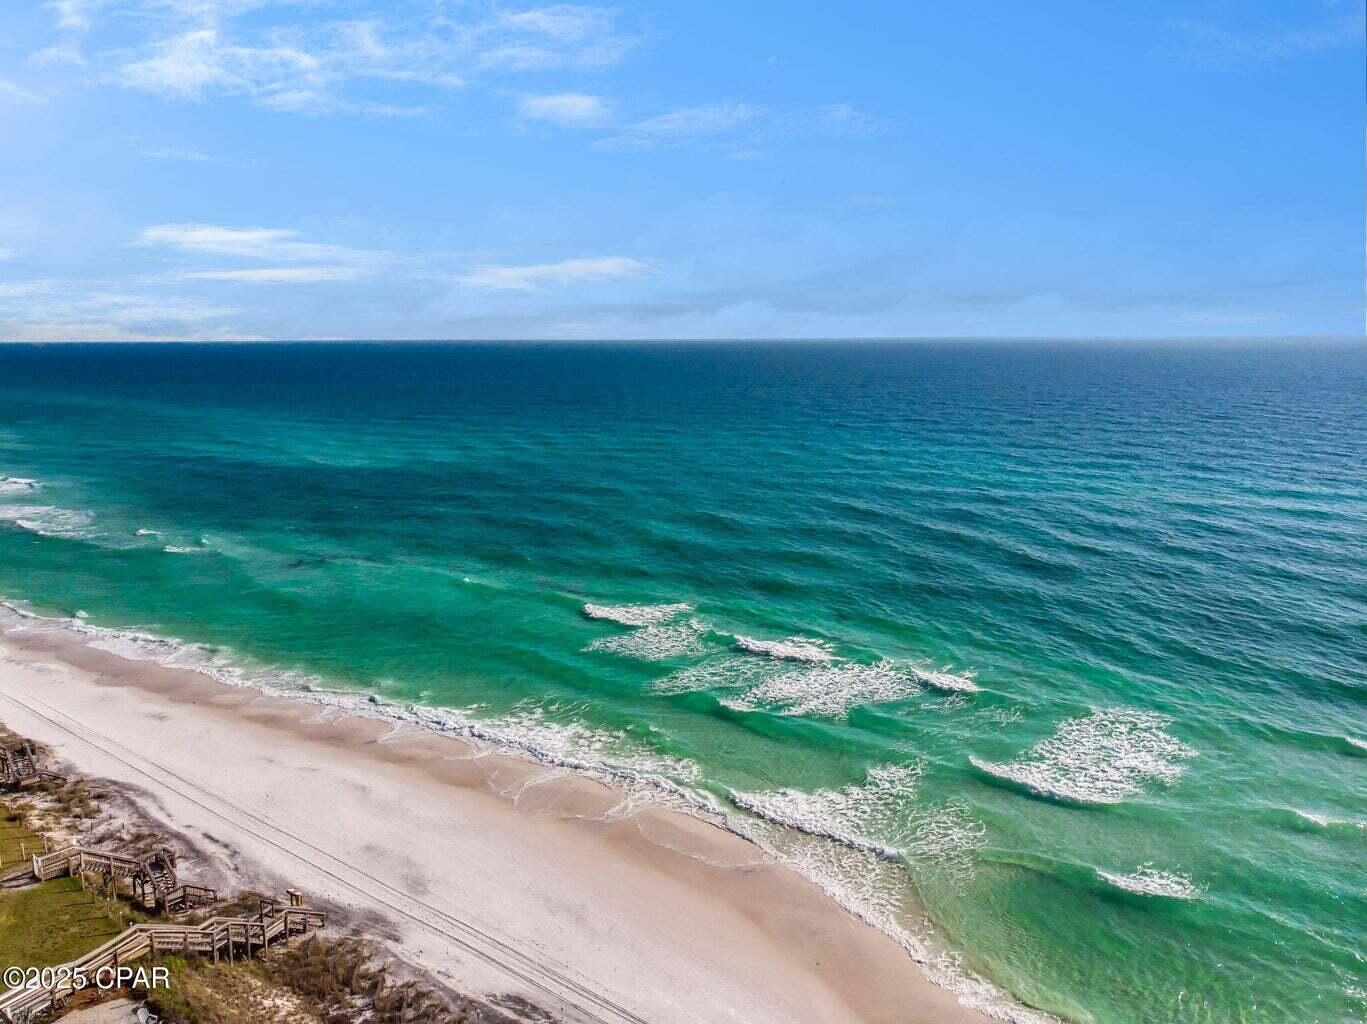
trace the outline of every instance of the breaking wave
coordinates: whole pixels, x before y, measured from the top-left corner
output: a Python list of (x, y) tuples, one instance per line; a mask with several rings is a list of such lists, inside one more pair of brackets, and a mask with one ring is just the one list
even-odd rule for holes
[(851, 784), (839, 790), (818, 790), (811, 792), (788, 788), (756, 793), (728, 790), (729, 799), (741, 808), (777, 824), (811, 835), (825, 838), (888, 860), (900, 860), (904, 850), (893, 842), (880, 840), (869, 836), (888, 823), (900, 806), (914, 794), (915, 786), (925, 769), (922, 764), (888, 765), (869, 769), (864, 784)]
[(38, 481), (30, 478), (8, 477), (0, 477), (0, 494), (8, 494), (31, 493), (36, 491), (42, 486)]
[(910, 669), (911, 673), (922, 683), (934, 689), (945, 691), (964, 693), (979, 692), (980, 688), (972, 671), (967, 671), (956, 673), (950, 671), (947, 666), (938, 670)]
[(765, 820), (811, 836), (823, 838), (891, 862), (912, 858), (946, 862), (957, 858), (967, 868), (966, 853), (982, 844), (986, 831), (962, 803), (955, 802), (928, 808), (915, 805), (916, 787), (925, 769), (922, 763), (877, 766), (868, 770), (863, 783), (848, 785), (838, 790), (822, 789), (811, 792), (789, 788), (760, 792), (727, 791), (733, 804)]
[(582, 610), (584, 615), (591, 619), (612, 621), (623, 625), (636, 627), (655, 625), (692, 610), (692, 606), (686, 603), (651, 604), (610, 606), (606, 605), (585, 604)]
[(871, 665), (851, 663), (802, 669), (769, 675), (742, 695), (722, 700), (723, 704), (735, 710), (773, 709), (782, 715), (836, 717), (847, 714), (854, 707), (900, 700), (923, 692), (924, 688), (915, 674), (897, 667), (891, 661)]
[(0, 507), (0, 521), (7, 521), (22, 529), (43, 536), (77, 539), (83, 539), (92, 535), (90, 529), (93, 517), (90, 513), (65, 509), (54, 506), (6, 505)]
[(736, 647), (749, 653), (764, 655), (779, 660), (797, 661), (811, 663), (823, 663), (835, 660), (835, 656), (827, 642), (820, 640), (796, 636), (781, 640), (759, 640), (737, 634), (735, 638)]
[(1117, 888), (1134, 894), (1184, 900), (1194, 900), (1201, 895), (1202, 889), (1193, 883), (1190, 878), (1177, 874), (1160, 870), (1149, 864), (1144, 864), (1130, 874), (1120, 874), (1098, 870), (1098, 877)]
[(652, 689), (659, 694), (672, 694), (694, 692), (712, 689), (735, 689), (756, 686), (780, 669), (773, 663), (742, 656), (713, 657), (659, 679), (653, 685)]
[(1352, 828), (1363, 830), (1367, 830), (1367, 820), (1358, 820), (1347, 818), (1340, 818), (1318, 813), (1292, 808), (1292, 812), (1298, 819), (1323, 829)]
[(1113, 804), (1141, 792), (1147, 782), (1170, 784), (1182, 775), (1185, 761), (1198, 753), (1163, 730), (1170, 720), (1155, 713), (1123, 709), (1095, 710), (1088, 717), (1065, 720), (1058, 726), (1054, 735), (1034, 745), (1024, 757), (1009, 763), (992, 763), (972, 756), (971, 763), (981, 771), (1020, 785), (1034, 794), (1082, 803)]
[(695, 620), (690, 620), (682, 624), (644, 626), (627, 633), (594, 640), (583, 649), (587, 651), (605, 652), (641, 660), (656, 661), (701, 654), (704, 650), (702, 639), (707, 627)]

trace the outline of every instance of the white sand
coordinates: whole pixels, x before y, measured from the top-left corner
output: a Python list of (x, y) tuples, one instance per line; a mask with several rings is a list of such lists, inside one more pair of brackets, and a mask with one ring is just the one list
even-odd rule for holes
[(247, 886), (300, 888), (312, 901), (340, 909), (339, 922), (383, 936), (398, 955), (456, 989), (473, 995), (515, 993), (572, 1021), (741, 1022), (748, 1024), (871, 1022), (981, 1022), (987, 1019), (958, 1005), (954, 995), (930, 984), (896, 943), (846, 914), (814, 886), (726, 831), (681, 813), (652, 808), (619, 820), (603, 820), (618, 797), (599, 783), (500, 755), (480, 754), (460, 741), (416, 731), (379, 742), (390, 727), (362, 717), (320, 716), (317, 707), (219, 683), (197, 673), (118, 658), (50, 633), (0, 636), (0, 722), (49, 746), (78, 770), (139, 789), (142, 809), (191, 841)]

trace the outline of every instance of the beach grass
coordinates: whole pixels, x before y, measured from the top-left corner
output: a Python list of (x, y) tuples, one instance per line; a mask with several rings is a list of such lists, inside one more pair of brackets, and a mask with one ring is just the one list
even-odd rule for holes
[(0, 965), (25, 967), (55, 966), (79, 957), (120, 932), (123, 926), (98, 896), (83, 889), (78, 878), (63, 878), (0, 894)]

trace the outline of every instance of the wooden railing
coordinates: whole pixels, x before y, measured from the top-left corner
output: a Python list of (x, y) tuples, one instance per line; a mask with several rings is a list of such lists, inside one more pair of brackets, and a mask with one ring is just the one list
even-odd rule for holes
[(196, 925), (137, 924), (80, 958), (53, 970), (53, 976), (65, 980), (48, 987), (16, 988), (0, 994), (0, 1019), (10, 1024), (27, 1024), (38, 1016), (64, 1004), (83, 986), (74, 980), (83, 977), (87, 984), (99, 984), (96, 976), (149, 955), (210, 956), (216, 961), (224, 957), (232, 961), (240, 953), (248, 956), (273, 944), (326, 925), (326, 914), (304, 907), (284, 907), (275, 902), (263, 900), (261, 914), (256, 918), (214, 917)]
[(41, 881), (88, 871), (122, 877), (134, 877), (143, 870), (143, 863), (139, 859), (118, 854), (76, 846), (72, 846), (48, 853), (32, 855), (33, 874)]

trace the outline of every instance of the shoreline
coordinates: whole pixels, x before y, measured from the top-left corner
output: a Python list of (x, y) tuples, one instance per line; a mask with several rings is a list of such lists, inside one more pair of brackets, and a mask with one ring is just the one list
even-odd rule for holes
[(0, 720), (53, 748), (67, 762), (129, 788), (144, 809), (242, 880), (298, 883), (339, 907), (355, 928), (382, 939), (395, 954), (450, 988), (476, 995), (517, 994), (572, 1021), (618, 1020), (849, 1021), (972, 1024), (1003, 1017), (1006, 1006), (971, 1009), (957, 993), (934, 984), (902, 945), (845, 909), (813, 882), (722, 825), (656, 803), (633, 808), (626, 788), (463, 738), (215, 679), (197, 670), (128, 659), (93, 647), (59, 620), (35, 619), (44, 629), (0, 631)]

